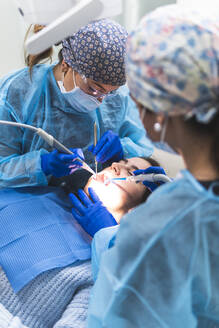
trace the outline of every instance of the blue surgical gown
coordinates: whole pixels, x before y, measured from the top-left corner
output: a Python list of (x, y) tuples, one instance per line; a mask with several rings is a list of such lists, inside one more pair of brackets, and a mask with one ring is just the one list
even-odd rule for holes
[(92, 252), (91, 257), (92, 261), (92, 273), (94, 281), (96, 281), (98, 274), (100, 263), (101, 258), (103, 253), (108, 249), (114, 245), (114, 240), (116, 237), (117, 232), (119, 227), (119, 225), (115, 225), (117, 226), (113, 226), (99, 230), (94, 236), (93, 240), (92, 241)]
[(147, 202), (134, 210), (122, 219), (114, 246), (105, 252), (101, 258), (100, 269), (93, 293), (89, 310), (88, 323), (89, 328), (103, 327), (134, 328), (140, 327), (155, 328), (161, 327), (188, 328), (215, 328), (219, 326), (219, 198), (213, 191), (213, 186), (208, 190), (198, 183), (188, 171), (184, 171), (181, 178), (171, 183), (160, 187), (148, 198)]
[[(87, 113), (78, 112), (65, 100), (57, 84), (53, 74), (53, 70), (54, 66), (40, 65), (36, 65), (33, 69), (31, 78), (27, 68), (17, 71), (9, 76), (7, 76), (0, 81), (0, 120), (5, 120), (18, 122), (32, 125), (43, 129), (57, 139), (67, 147), (78, 148), (82, 148), (84, 152), (86, 162), (94, 167), (94, 157), (87, 149), (89, 145), (93, 144), (93, 125), (96, 120), (98, 131), (98, 139), (105, 133), (104, 132), (110, 129), (120, 136), (125, 157), (142, 156), (150, 156), (153, 151), (153, 147), (150, 141), (145, 135), (145, 131), (140, 120), (137, 109), (130, 97), (126, 86), (120, 87), (115, 95), (105, 99), (99, 108), (91, 112)], [(13, 187), (47, 185), (48, 181), (41, 168), (41, 155), (51, 151), (52, 149), (45, 141), (31, 131), (26, 129), (1, 125), (0, 134), (0, 187)]]

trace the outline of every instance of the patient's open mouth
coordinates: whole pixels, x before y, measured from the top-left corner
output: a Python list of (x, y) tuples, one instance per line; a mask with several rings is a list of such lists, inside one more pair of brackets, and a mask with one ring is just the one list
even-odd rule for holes
[(97, 174), (95, 177), (92, 178), (96, 181), (105, 184), (103, 185), (108, 185), (110, 182), (110, 178), (112, 178), (110, 174), (106, 172), (102, 173)]

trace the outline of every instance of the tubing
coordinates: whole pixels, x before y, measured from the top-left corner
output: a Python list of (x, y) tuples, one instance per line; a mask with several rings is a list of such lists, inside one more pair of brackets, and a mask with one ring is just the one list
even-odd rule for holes
[[(0, 120), (0, 124), (3, 125), (7, 125), (17, 127), (26, 128), (36, 133), (43, 139), (51, 146), (58, 150), (60, 152), (68, 154), (73, 154), (72, 152), (57, 140), (51, 135), (47, 133), (47, 132), (40, 128), (37, 128), (33, 126), (21, 123), (8, 121)], [(95, 175), (95, 173), (89, 165), (79, 158), (77, 160), (81, 162), (83, 164), (82, 167), (83, 168), (88, 171), (94, 175)]]

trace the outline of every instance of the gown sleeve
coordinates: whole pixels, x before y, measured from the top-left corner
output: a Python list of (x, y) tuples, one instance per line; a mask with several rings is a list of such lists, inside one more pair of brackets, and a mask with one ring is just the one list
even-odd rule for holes
[[(0, 132), (0, 186), (4, 188), (7, 187), (19, 187), (44, 185), (48, 185), (47, 179), (41, 168), (41, 155), (48, 152), (44, 149), (30, 151), (25, 153), (23, 147), (24, 149), (24, 134), (27, 132), (23, 129), (18, 127), (13, 127), (5, 125), (1, 125)], [(11, 106), (5, 102), (4, 104), (0, 104), (0, 120), (4, 120), (16, 122), (20, 122), (19, 118), (16, 116), (15, 112)], [(30, 133), (31, 138), (36, 138), (37, 136), (32, 133)]]
[(101, 258), (103, 253), (114, 245), (115, 240), (119, 225), (118, 225), (110, 227), (99, 230), (95, 235), (92, 241), (92, 257), (91, 255), (92, 261), (92, 272), (94, 281), (96, 281), (99, 269), (100, 261)]
[(152, 155), (154, 149), (153, 145), (151, 141), (148, 137), (142, 123), (140, 119), (138, 110), (135, 104), (132, 100), (128, 93), (123, 99), (122, 106), (126, 108), (124, 109), (125, 113), (125, 116), (122, 124), (119, 130), (120, 141), (122, 145), (125, 158), (136, 157), (148, 157)]
[[(151, 328), (160, 327), (197, 327), (197, 319), (193, 311), (193, 305), (194, 299), (201, 298), (192, 292), (195, 283), (201, 285), (203, 281), (200, 277), (199, 270), (196, 271), (196, 261), (201, 261), (202, 255), (197, 253), (198, 241), (196, 227), (191, 221), (191, 216), (182, 219), (183, 208), (178, 208), (172, 200), (172, 208), (171, 212), (167, 190), (163, 195), (155, 192), (147, 202), (134, 210), (122, 219), (117, 235), (114, 247), (106, 251), (101, 259), (100, 268), (93, 292), (89, 310), (88, 323), (88, 328), (99, 327), (147, 327)], [(164, 192), (166, 187), (160, 187)], [(190, 210), (187, 206), (185, 212)], [(164, 206), (160, 206), (163, 202)]]

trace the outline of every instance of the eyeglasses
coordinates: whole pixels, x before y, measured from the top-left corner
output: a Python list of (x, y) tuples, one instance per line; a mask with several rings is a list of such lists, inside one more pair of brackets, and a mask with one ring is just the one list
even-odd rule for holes
[(98, 90), (94, 88), (93, 87), (88, 85), (89, 94), (90, 92), (92, 95), (93, 96), (96, 98), (102, 98), (114, 95), (116, 94), (116, 90), (111, 91), (106, 93), (102, 93)]
[(87, 93), (91, 95), (96, 98), (102, 98), (102, 99), (106, 97), (115, 95), (117, 90), (113, 90), (109, 92), (105, 93), (102, 92), (90, 85), (89, 84), (86, 77), (83, 76), (82, 79), (84, 83), (85, 87), (86, 85), (86, 90), (83, 90)]

